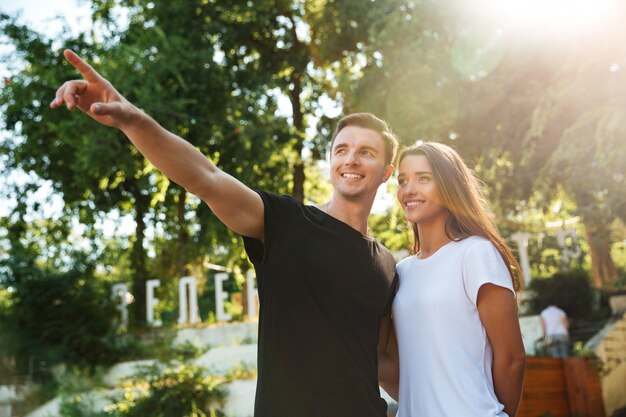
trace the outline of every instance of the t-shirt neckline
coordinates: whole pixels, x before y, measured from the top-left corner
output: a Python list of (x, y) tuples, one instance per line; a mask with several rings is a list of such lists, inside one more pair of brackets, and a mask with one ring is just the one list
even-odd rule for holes
[(305, 207), (311, 208), (320, 213), (327, 218), (344, 228), (348, 229), (352, 233), (356, 235), (369, 241), (377, 241), (373, 237), (363, 234), (348, 224), (327, 213), (321, 209), (313, 205), (306, 205)]
[(458, 243), (458, 241), (452, 240), (451, 240), (446, 243), (437, 249), (436, 251), (426, 258), (422, 258), (424, 259), (418, 257), (419, 253), (419, 251), (417, 254), (413, 255), (414, 260), (419, 263), (423, 264), (429, 262), (438, 257), (441, 256), (441, 253), (445, 252), (445, 248), (450, 246), (454, 243)]

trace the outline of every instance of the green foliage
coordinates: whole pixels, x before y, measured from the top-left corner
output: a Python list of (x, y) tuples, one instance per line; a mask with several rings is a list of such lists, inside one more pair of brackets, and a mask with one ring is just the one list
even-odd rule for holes
[[(392, 252), (406, 251), (407, 256), (411, 249), (411, 243), (413, 238), (412, 231), (405, 218), (404, 212), (395, 200), (392, 204), (384, 213), (374, 213), (370, 216), (369, 223), (370, 233)], [(388, 188), (395, 189), (391, 184)], [(395, 195), (394, 192), (389, 194)]]
[(104, 411), (96, 411), (92, 409), (92, 403), (88, 401), (86, 394), (74, 394), (72, 395), (63, 395), (59, 407), (60, 415), (63, 417), (105, 417), (109, 415)]
[[(378, 21), (372, 41), (364, 51), (362, 75), (346, 92), (346, 101), (351, 109), (371, 111), (387, 119), (406, 145), (417, 140), (434, 140), (454, 147), (487, 184), (490, 201), (497, 204), (498, 224), (506, 224), (509, 229), (523, 230), (525, 226), (512, 224), (530, 200), (550, 202), (564, 191), (575, 204), (574, 215), (581, 216), (592, 257), (593, 279), (596, 286), (610, 284), (616, 277), (606, 233), (614, 219), (626, 217), (626, 195), (624, 191), (626, 158), (623, 91), (626, 87), (626, 72), (614, 69), (624, 66), (623, 41), (609, 42), (604, 48), (597, 48), (598, 39), (615, 39), (615, 34), (624, 35), (623, 25), (608, 21), (594, 37), (573, 34), (565, 39), (528, 37), (502, 27), (500, 22), (475, 19), (462, 2), (442, 1), (438, 2), (401, 2)], [(590, 95), (588, 85), (597, 86)]]
[[(84, 385), (78, 390), (64, 386), (61, 389), (61, 414), (65, 417), (131, 417), (148, 415), (174, 417), (216, 417), (224, 415), (221, 409), (227, 392), (224, 386), (232, 377), (205, 376), (207, 370), (191, 365), (173, 362), (169, 365), (158, 364), (144, 368), (140, 374), (126, 381), (122, 393), (116, 392), (108, 395), (104, 390), (94, 389), (93, 383)], [(242, 369), (232, 376), (247, 376), (250, 372)]]
[(607, 374), (610, 372), (603, 360), (592, 350), (586, 347), (585, 346), (582, 341), (576, 341), (572, 346), (572, 354), (577, 357), (581, 357), (588, 358), (593, 368), (598, 374), (602, 376)]
[(48, 380), (50, 381), (43, 381), (33, 385), (32, 390), (28, 390), (21, 401), (15, 404), (15, 408), (14, 411), (15, 415), (26, 415), (38, 408), (43, 404), (53, 399), (57, 395), (59, 386), (56, 381)]
[(227, 392), (222, 384), (227, 381), (223, 377), (204, 376), (202, 368), (189, 365), (180, 365), (164, 369), (149, 369), (145, 378), (136, 379), (134, 384), (127, 388), (123, 399), (106, 410), (108, 415), (118, 417), (142, 417), (146, 416), (163, 417), (215, 417), (224, 415), (220, 409)]
[(615, 242), (611, 247), (611, 257), (614, 261), (618, 274), (618, 279), (615, 283), (615, 288), (626, 288), (626, 227), (623, 221), (616, 221), (612, 226), (612, 233), (611, 240)]
[(96, 279), (94, 260), (85, 252), (66, 248), (47, 257), (46, 241), (57, 243), (62, 248), (67, 242), (69, 230), (62, 222), (58, 225), (44, 223), (50, 232), (43, 241), (37, 236), (41, 234), (41, 225), (28, 225), (18, 203), (18, 208), (13, 214), (15, 221), (2, 219), (2, 225), (6, 226), (8, 244), (6, 255), (0, 258), (0, 288), (3, 288), (0, 304), (0, 326), (2, 330), (1, 347), (4, 354), (15, 359), (16, 372), (24, 375), (31, 371), (40, 379), (48, 378), (51, 366), (60, 363), (93, 366), (99, 363), (110, 363), (117, 356), (116, 349), (108, 342), (113, 331), (112, 307), (108, 302), (107, 286), (105, 281)]
[(543, 309), (553, 303), (565, 311), (569, 317), (580, 319), (587, 318), (592, 313), (593, 299), (593, 292), (588, 274), (580, 269), (566, 272), (559, 272), (555, 274), (550, 278), (532, 280), (527, 289), (529, 295), (525, 302), (527, 303), (527, 311), (531, 314), (539, 314)]
[(258, 374), (256, 367), (252, 368), (244, 363), (240, 363), (232, 369), (227, 372), (226, 377), (229, 381), (239, 380), (243, 380), (256, 379)]
[(63, 361), (71, 364), (92, 365), (100, 363), (109, 363), (117, 357), (115, 351), (105, 338), (112, 330), (112, 310), (106, 303), (107, 298), (103, 286), (94, 278), (90, 265), (79, 265), (78, 260), (75, 268), (66, 272), (60, 272), (34, 269), (26, 276), (22, 276), (12, 284), (12, 291), (9, 296), (12, 307), (2, 314), (2, 328), (12, 340), (11, 352), (17, 359), (18, 366), (23, 374), (28, 368), (29, 358), (35, 358), (38, 363), (44, 361), (48, 367)]
[[(248, 31), (237, 33), (225, 22), (214, 16), (216, 6), (197, 1), (176, 3), (162, 2), (94, 2), (96, 20), (113, 24), (108, 11), (113, 4), (128, 8), (130, 23), (126, 29), (109, 24), (105, 42), (99, 42), (85, 34), (75, 39), (55, 39), (55, 43), (5, 15), (0, 17), (0, 30), (22, 59), (23, 64), (0, 94), (0, 106), (6, 127), (15, 134), (0, 145), (8, 170), (26, 171), (50, 181), (54, 191), (62, 193), (68, 216), (78, 216), (81, 222), (90, 225), (105, 214), (113, 212), (134, 217), (136, 226), (126, 270), (119, 272), (131, 276), (136, 300), (133, 318), (142, 318), (145, 281), (152, 277), (181, 277), (189, 264), (202, 265), (203, 261), (230, 244), (234, 237), (199, 200), (188, 198), (186, 191), (166, 179), (151, 166), (117, 130), (99, 126), (82, 115), (73, 116), (64, 111), (51, 111), (42, 95), (52, 97), (55, 88), (78, 73), (63, 61), (60, 50), (69, 47), (86, 58), (128, 98), (157, 118), (162, 125), (185, 138), (224, 169), (246, 183), (273, 191), (286, 191), (289, 180), (289, 130), (284, 118), (277, 115), (275, 97), (267, 94), (274, 74), (271, 65), (267, 71), (254, 52), (239, 48), (237, 36), (250, 36)], [(150, 224), (158, 230), (152, 247), (158, 259), (152, 260), (147, 257), (145, 234)], [(240, 244), (225, 253), (226, 263), (240, 259)], [(4, 61), (15, 60), (14, 55), (6, 55)]]

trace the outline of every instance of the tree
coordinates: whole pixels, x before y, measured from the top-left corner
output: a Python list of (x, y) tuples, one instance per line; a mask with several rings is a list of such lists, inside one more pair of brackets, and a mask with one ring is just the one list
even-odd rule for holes
[(547, 206), (558, 190), (564, 189), (577, 204), (577, 213), (583, 220), (591, 250), (594, 283), (599, 286), (615, 282), (616, 276), (609, 250), (608, 227), (616, 217), (623, 218), (625, 197), (623, 192), (625, 157), (622, 126), (617, 122), (622, 116), (626, 77), (623, 70), (624, 29), (619, 21), (623, 8), (592, 37), (582, 33), (577, 37), (540, 39), (518, 36), (487, 22), (472, 20), (475, 16), (452, 2), (407, 3), (389, 16), (370, 51), (367, 65), (350, 98), (356, 109), (372, 110), (386, 118), (406, 142), (422, 139), (437, 140), (455, 147), (470, 165), (483, 172), (496, 169), (488, 185), (490, 197), (499, 210), (501, 222), (514, 217), (520, 204), (540, 192)]
[[(214, 59), (222, 47), (218, 35), (225, 29), (211, 20), (197, 18), (194, 3), (179, 4), (176, 13), (171, 13), (171, 4), (157, 3), (158, 7), (131, 10), (131, 24), (125, 30), (111, 29), (113, 42), (101, 44), (82, 36), (75, 40), (64, 40), (61, 46), (73, 49), (87, 57), (132, 100), (152, 112), (169, 129), (183, 136), (244, 182), (266, 184), (269, 190), (279, 191), (287, 159), (280, 156), (286, 136), (281, 117), (276, 116), (274, 99), (266, 94), (263, 80), (272, 77), (236, 54), (229, 62)], [(185, 190), (171, 183), (152, 168), (119, 132), (98, 126), (84, 117), (70, 117), (59, 112), (50, 112), (41, 98), (41, 89), (47, 89), (51, 98), (54, 88), (65, 79), (77, 77), (61, 60), (60, 51), (52, 47), (52, 41), (18, 24), (8, 16), (2, 16), (2, 29), (26, 62), (26, 68), (15, 75), (3, 93), (1, 102), (7, 127), (24, 139), (4, 142), (3, 147), (9, 157), (7, 167), (33, 172), (45, 179), (51, 180), (54, 188), (63, 194), (66, 204), (74, 206), (84, 222), (93, 223), (95, 215), (115, 209), (135, 214), (136, 228), (132, 254), (136, 316), (143, 317), (143, 293), (149, 272), (144, 238), (149, 216), (162, 223), (177, 242), (171, 261), (180, 277), (189, 261), (204, 257), (201, 251), (208, 246), (230, 242), (232, 238), (202, 204), (188, 199)], [(188, 225), (188, 211), (193, 208), (204, 223)], [(194, 240), (204, 244), (189, 246), (190, 230), (197, 230)], [(101, 11), (95, 16), (106, 21), (107, 15)], [(208, 236), (217, 231), (218, 236)]]
[[(144, 217), (150, 202), (149, 191), (153, 186), (148, 176), (142, 174), (146, 168), (146, 163), (116, 131), (101, 128), (86, 118), (72, 119), (65, 114), (50, 112), (47, 103), (49, 97), (53, 96), (55, 87), (61, 84), (68, 76), (68, 70), (52, 41), (21, 25), (7, 15), (2, 15), (0, 19), (3, 35), (8, 38), (26, 64), (22, 71), (16, 72), (2, 91), (0, 98), (6, 128), (13, 133), (13, 137), (2, 144), (2, 150), (7, 156), (7, 169), (19, 169), (50, 181), (54, 190), (61, 194), (68, 207), (84, 224), (93, 225), (97, 215), (116, 209), (126, 213), (134, 211), (137, 227), (133, 264), (136, 269), (135, 275), (141, 279), (145, 274), (143, 243)], [(76, 50), (88, 56), (93, 56), (107, 50), (89, 44), (83, 35), (74, 40), (63, 40), (62, 46)]]
[(206, 5), (215, 20), (220, 22), (228, 28), (226, 39), (230, 39), (235, 50), (243, 50), (248, 59), (258, 61), (272, 72), (273, 82), (272, 86), (288, 97), (291, 105), (291, 144), (295, 157), (291, 179), (291, 194), (300, 201), (304, 201), (305, 179), (305, 148), (313, 152), (313, 160), (323, 158), (328, 136), (311, 141), (307, 140), (306, 130), (311, 116), (325, 116), (320, 100), (323, 96), (338, 99), (338, 78), (342, 72), (350, 72), (354, 55), (359, 53), (369, 41), (370, 28), (392, 7), (394, 0), (389, 0), (367, 3), (356, 0), (313, 1), (293, 0), (232, 1), (228, 0), (219, 0)]
[(7, 232), (3, 238), (8, 242), (6, 256), (0, 257), (0, 292), (4, 293), (0, 302), (0, 327), (2, 331), (2, 356), (15, 359), (16, 371), (23, 375), (35, 370), (35, 378), (49, 378), (49, 367), (58, 363), (93, 366), (102, 363), (109, 363), (116, 359), (118, 352), (109, 341), (113, 331), (113, 307), (108, 302), (106, 282), (95, 278), (95, 257), (91, 253), (74, 250), (68, 243), (72, 229), (67, 222), (41, 220), (36, 225), (25, 221), (27, 206), (18, 195), (18, 204), (12, 215), (1, 220), (0, 224)]

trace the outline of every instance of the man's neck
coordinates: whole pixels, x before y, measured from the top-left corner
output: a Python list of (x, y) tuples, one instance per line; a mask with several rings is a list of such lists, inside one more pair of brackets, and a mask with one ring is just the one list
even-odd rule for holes
[(319, 205), (318, 208), (333, 217), (347, 224), (364, 235), (368, 235), (368, 220), (372, 205), (373, 205), (373, 199), (369, 202), (362, 200), (356, 200), (352, 201), (334, 196), (331, 200), (326, 203)]

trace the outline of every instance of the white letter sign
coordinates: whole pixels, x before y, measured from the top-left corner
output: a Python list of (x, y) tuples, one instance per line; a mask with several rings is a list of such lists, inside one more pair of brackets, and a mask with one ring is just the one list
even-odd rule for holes
[(127, 296), (128, 288), (127, 284), (120, 283), (112, 285), (111, 293), (111, 300), (119, 300), (119, 304), (115, 307), (121, 314), (121, 324), (124, 328), (128, 326), (128, 309)]
[(146, 281), (146, 316), (148, 325), (152, 327), (162, 327), (162, 320), (154, 320), (154, 309), (157, 304), (159, 299), (154, 296), (154, 289), (160, 285), (160, 281), (155, 279)]
[[(197, 294), (196, 281), (194, 277), (182, 277), (179, 282), (179, 316), (178, 323), (183, 324), (187, 322), (194, 323), (199, 323), (199, 319), (197, 301)], [(187, 287), (189, 291), (189, 294), (187, 298)]]
[(222, 282), (228, 279), (228, 273), (218, 273), (214, 275), (215, 285), (216, 309), (216, 321), (228, 321), (232, 319), (231, 315), (224, 312), (224, 302), (228, 297), (228, 293), (224, 292)]

